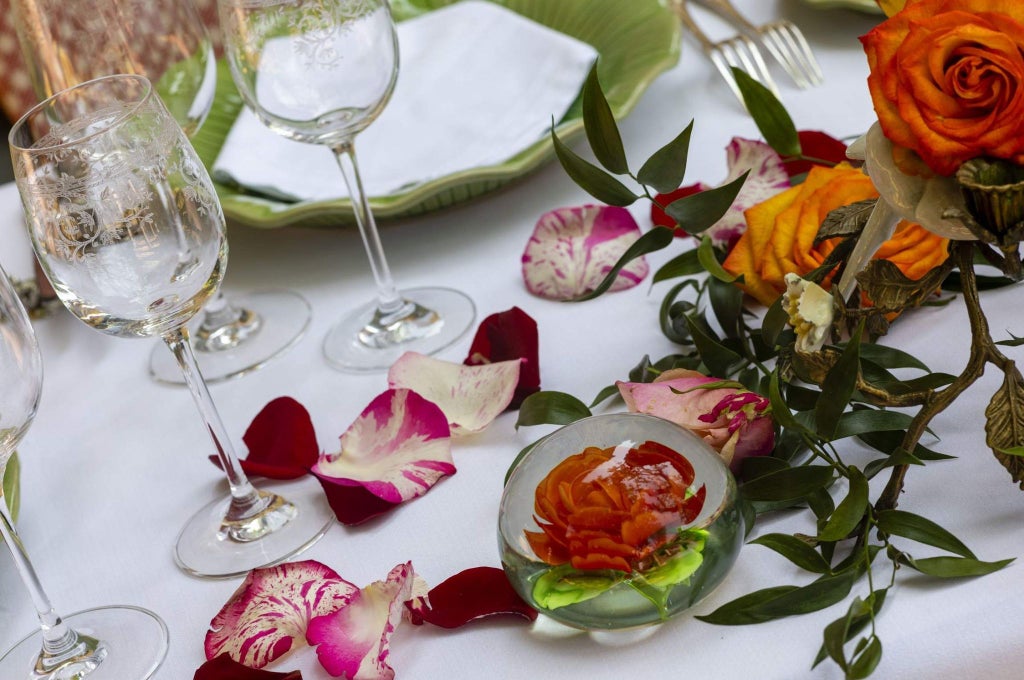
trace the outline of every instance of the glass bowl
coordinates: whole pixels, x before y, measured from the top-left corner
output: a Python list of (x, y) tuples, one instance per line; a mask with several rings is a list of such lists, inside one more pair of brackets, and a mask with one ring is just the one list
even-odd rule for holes
[(716, 452), (699, 437), (668, 420), (641, 414), (623, 413), (595, 416), (576, 421), (543, 438), (523, 457), (508, 479), (499, 508), (499, 542), (503, 567), (514, 588), (535, 610), (561, 623), (584, 630), (619, 630), (661, 623), (697, 604), (722, 582), (737, 558), (744, 536), (742, 516), (736, 505), (736, 481)]

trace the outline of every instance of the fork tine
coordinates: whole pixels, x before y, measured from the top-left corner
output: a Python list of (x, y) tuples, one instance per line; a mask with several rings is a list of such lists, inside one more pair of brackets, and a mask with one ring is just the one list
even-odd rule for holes
[(778, 91), (758, 47), (751, 39), (741, 35), (725, 40), (714, 42), (702, 31), (693, 19), (686, 6), (686, 0), (671, 0), (671, 5), (682, 23), (700, 43), (703, 51), (722, 76), (733, 93), (744, 104), (742, 94), (735, 80), (732, 68), (743, 70), (778, 96)]
[(824, 77), (811, 48), (802, 31), (790, 21), (786, 20), (775, 21), (761, 26), (754, 25), (735, 8), (729, 0), (698, 0), (705, 6), (717, 12), (736, 25), (739, 29), (752, 36), (756, 36), (775, 59), (800, 88), (805, 88), (823, 83)]

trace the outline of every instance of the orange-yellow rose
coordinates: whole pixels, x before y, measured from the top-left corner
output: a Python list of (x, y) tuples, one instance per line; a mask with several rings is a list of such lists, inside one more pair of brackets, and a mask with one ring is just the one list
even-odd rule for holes
[(707, 488), (703, 485), (693, 493), (690, 488), (695, 480), (695, 471), (689, 461), (672, 449), (656, 442), (648, 441), (626, 451), (624, 446), (607, 448), (587, 447), (584, 451), (568, 457), (551, 470), (535, 491), (535, 518), (541, 531), (524, 531), (525, 537), (539, 558), (551, 565), (571, 564), (574, 569), (613, 569), (627, 572), (644, 571), (656, 551), (674, 538), (676, 529), (694, 521), (704, 504)]
[[(844, 163), (832, 168), (817, 166), (810, 171), (805, 181), (745, 211), (748, 227), (724, 262), (725, 269), (735, 275), (742, 274), (744, 278), (741, 288), (765, 305), (771, 305), (786, 288), (785, 275), (790, 272), (803, 276), (820, 265), (835, 247), (830, 239), (813, 246), (814, 239), (827, 214), (836, 208), (879, 196), (870, 179), (862, 172)], [(915, 224), (904, 221), (899, 224), (893, 237), (881, 246), (874, 257), (892, 261), (909, 278), (918, 279), (947, 258), (947, 241)]]
[(1024, 3), (1019, 0), (919, 0), (905, 3), (904, 8), (861, 38), (870, 66), (868, 83), (875, 110), (885, 134), (896, 144), (916, 151), (930, 168), (940, 175), (952, 175), (965, 160), (984, 155), (1024, 164)]

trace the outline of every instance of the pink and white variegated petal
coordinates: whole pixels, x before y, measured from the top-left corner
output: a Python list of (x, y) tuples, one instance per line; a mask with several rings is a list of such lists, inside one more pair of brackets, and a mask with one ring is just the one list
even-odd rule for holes
[[(641, 235), (639, 227), (629, 211), (622, 207), (586, 205), (554, 210), (544, 214), (537, 223), (522, 256), (522, 273), (528, 292), (541, 297), (558, 300), (570, 300), (595, 289), (622, 255)], [(620, 290), (633, 287), (645, 278), (650, 271), (646, 258), (640, 257), (627, 264), (620, 272), (610, 290)]]
[(439, 406), (447, 417), (453, 437), (482, 431), (509, 406), (518, 385), (522, 361), (517, 359), (473, 366), (449, 362), (414, 352), (406, 352), (389, 368), (388, 379), (390, 387), (410, 389)]
[(768, 145), (763, 142), (736, 137), (732, 139), (727, 148), (728, 175), (723, 185), (735, 180), (746, 171), (750, 172), (734, 202), (724, 216), (704, 233), (710, 236), (714, 245), (728, 245), (741, 235), (746, 229), (744, 211), (790, 187), (790, 181), (781, 157)]
[(404, 563), (393, 568), (385, 581), (378, 581), (366, 587), (345, 608), (312, 620), (307, 630), (307, 643), (315, 646), (320, 663), (332, 676), (355, 680), (389, 680), (396, 675), (388, 663), (390, 637), (403, 618), (406, 601), (414, 597), (415, 575), (411, 563)]
[(305, 640), (307, 624), (315, 617), (331, 613), (347, 605), (359, 592), (358, 587), (344, 580), (333, 570), (319, 562), (308, 560), (253, 570), (211, 622), (205, 641), (205, 652), (208, 660), (226, 652), (233, 660), (252, 668), (261, 668), (290, 651), (297, 640)]
[(415, 392), (407, 389), (389, 389), (375, 398), (341, 437), (341, 452), (322, 454), (312, 471), (322, 479), (357, 483), (381, 499), (394, 503), (399, 503), (424, 494), (442, 477), (456, 472), (451, 453), (450, 430), (447, 417), (439, 407)]

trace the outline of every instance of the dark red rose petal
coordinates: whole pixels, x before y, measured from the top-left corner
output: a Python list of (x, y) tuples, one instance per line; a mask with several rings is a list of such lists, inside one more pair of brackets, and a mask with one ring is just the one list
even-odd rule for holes
[(664, 212), (659, 206), (667, 206), (673, 202), (680, 199), (703, 191), (701, 184), (694, 184), (685, 186), (665, 194), (657, 194), (654, 201), (651, 206), (651, 218), (654, 225), (675, 228), (675, 237), (681, 237), (688, 235), (682, 228), (677, 228), (677, 221)]
[(491, 567), (476, 567), (461, 572), (451, 577), (429, 591), (427, 598), (429, 605), (420, 600), (406, 603), (414, 624), (421, 625), (425, 622), (448, 629), (459, 627), (475, 619), (496, 615), (512, 614), (534, 621), (538, 614), (514, 590), (502, 569)]
[[(239, 462), (247, 475), (257, 475), (275, 479), (295, 479), (306, 475), (318, 459), (319, 450), (313, 425), (308, 411), (297, 401), (289, 397), (279, 397), (266, 405), (255, 418), (243, 437), (249, 452), (247, 457)], [(210, 456), (211, 460), (219, 466), (217, 456)]]
[(400, 505), (380, 498), (369, 491), (364, 487), (359, 485), (347, 485), (317, 477), (327, 497), (328, 503), (341, 523), (351, 526), (357, 525), (373, 518), (387, 513)]
[(818, 160), (817, 163), (806, 160), (792, 160), (783, 164), (787, 173), (791, 177), (809, 172), (813, 165), (820, 165), (822, 161), (834, 164), (847, 160), (846, 155), (847, 145), (841, 141), (819, 131), (801, 131), (798, 133), (803, 156)]
[(521, 365), (519, 382), (508, 408), (517, 409), (526, 397), (540, 390), (539, 353), (539, 339), (536, 321), (520, 308), (514, 307), (508, 310), (490, 315), (481, 322), (464, 363), (471, 366), (517, 359), (525, 359)]
[(249, 668), (231, 659), (226, 652), (203, 664), (195, 673), (193, 680), (302, 680), (301, 671), (283, 672), (274, 672), (258, 669)]

